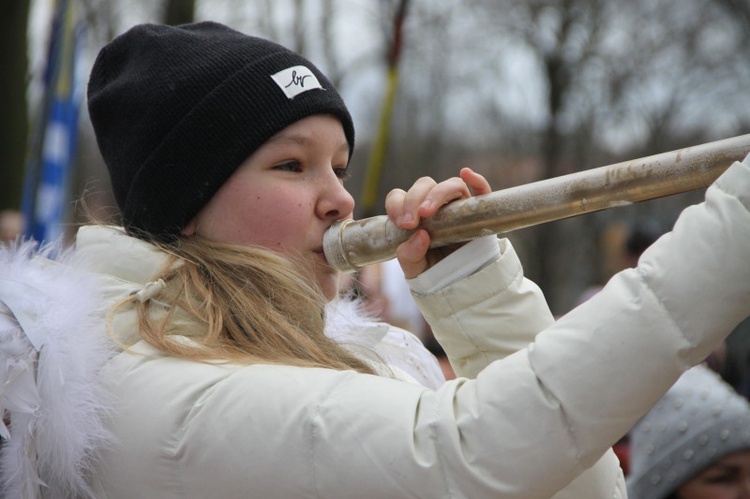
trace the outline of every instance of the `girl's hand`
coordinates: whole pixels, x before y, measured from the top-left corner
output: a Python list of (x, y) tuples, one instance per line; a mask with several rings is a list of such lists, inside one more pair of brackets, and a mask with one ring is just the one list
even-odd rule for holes
[[(479, 195), (491, 193), (490, 185), (483, 176), (468, 168), (462, 168), (459, 173), (459, 177), (454, 177), (439, 183), (428, 177), (419, 178), (408, 191), (397, 189), (391, 191), (387, 196), (385, 202), (386, 212), (395, 225), (404, 229), (415, 229), (422, 219), (430, 218), (444, 205), (453, 201), (470, 197), (474, 194)], [(429, 250), (430, 237), (426, 230), (420, 229), (397, 248), (397, 257), (406, 277), (413, 278), (420, 274), (462, 245), (462, 243)]]

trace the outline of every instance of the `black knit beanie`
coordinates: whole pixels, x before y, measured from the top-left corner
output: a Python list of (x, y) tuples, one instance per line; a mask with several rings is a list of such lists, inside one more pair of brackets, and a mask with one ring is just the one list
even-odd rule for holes
[(354, 130), (351, 117), (341, 97), (325, 76), (307, 59), (273, 42), (243, 34), (217, 23), (204, 22), (176, 27), (163, 25), (139, 25), (116, 38), (102, 49), (94, 64), (88, 86), (88, 107), (100, 150), (108, 168), (116, 201), (121, 211), (124, 225), (131, 234), (169, 242), (180, 232), (210, 199), (241, 163), (273, 135), (300, 119), (319, 114), (333, 115), (341, 121), (351, 152), (354, 144)]

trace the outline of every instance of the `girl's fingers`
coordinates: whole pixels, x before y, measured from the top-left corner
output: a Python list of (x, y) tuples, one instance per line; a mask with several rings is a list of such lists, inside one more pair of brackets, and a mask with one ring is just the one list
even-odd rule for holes
[(487, 194), (491, 192), (489, 184), (483, 176), (468, 168), (463, 168), (460, 172), (460, 177), (454, 177), (439, 183), (428, 177), (419, 178), (408, 191), (397, 189), (392, 190), (385, 199), (386, 211), (392, 220), (398, 227), (406, 229), (416, 228), (422, 218), (428, 218), (432, 216), (444, 205), (452, 201), (471, 197), (473, 191), (475, 195)]
[(428, 218), (434, 215), (441, 207), (449, 202), (470, 197), (471, 193), (467, 185), (461, 178), (454, 177), (437, 184), (426, 194), (419, 204), (417, 212), (420, 218)]
[[(397, 227), (404, 229), (412, 229), (417, 227), (422, 219), (432, 217), (442, 206), (453, 201), (470, 197), (474, 195), (483, 195), (491, 192), (489, 184), (483, 176), (468, 168), (462, 168), (458, 177), (454, 177), (439, 183), (428, 177), (419, 178), (409, 190), (395, 189), (388, 194), (385, 201), (386, 211)], [(420, 274), (455, 249), (454, 246), (429, 250), (430, 236), (425, 230), (419, 230), (397, 248), (397, 256), (406, 277), (413, 278)]]
[(386, 195), (385, 202), (385, 207), (386, 211), (392, 220), (395, 222), (395, 217), (399, 214), (402, 209), (403, 203), (406, 193), (403, 189), (393, 189)]
[(492, 192), (489, 182), (481, 175), (468, 168), (462, 168), (459, 173), (461, 178), (469, 187), (473, 191), (474, 195), (484, 195)]
[(415, 228), (419, 223), (421, 217), (419, 213), (420, 207), (431, 194), (438, 185), (436, 181), (428, 177), (422, 177), (416, 181), (412, 187), (407, 191), (403, 199), (402, 209), (400, 218), (396, 220), (397, 225), (402, 228), (407, 229)]
[(424, 230), (417, 230), (409, 239), (398, 246), (396, 255), (405, 277), (409, 279), (416, 277), (429, 267), (429, 263), (425, 257), (429, 248), (430, 239), (428, 233)]

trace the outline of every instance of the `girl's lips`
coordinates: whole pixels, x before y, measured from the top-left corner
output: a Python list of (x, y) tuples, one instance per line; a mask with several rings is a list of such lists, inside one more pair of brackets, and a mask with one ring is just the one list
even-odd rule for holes
[(327, 259), (325, 255), (325, 253), (322, 247), (317, 249), (313, 251), (319, 259), (320, 259), (327, 264), (328, 264)]

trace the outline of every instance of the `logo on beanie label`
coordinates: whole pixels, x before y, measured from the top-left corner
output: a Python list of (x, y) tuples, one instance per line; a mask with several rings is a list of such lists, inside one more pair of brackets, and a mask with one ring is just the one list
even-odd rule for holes
[(292, 99), (296, 96), (306, 91), (314, 89), (321, 89), (323, 88), (316, 77), (309, 68), (301, 65), (287, 68), (270, 76), (286, 95), (288, 99)]

